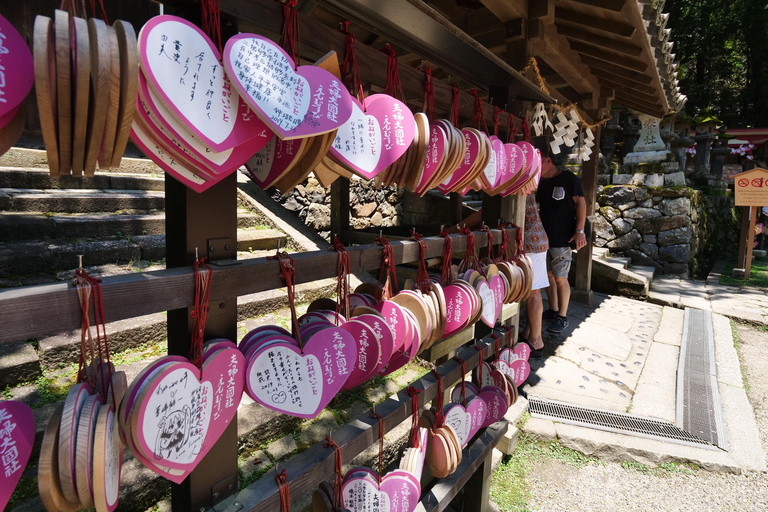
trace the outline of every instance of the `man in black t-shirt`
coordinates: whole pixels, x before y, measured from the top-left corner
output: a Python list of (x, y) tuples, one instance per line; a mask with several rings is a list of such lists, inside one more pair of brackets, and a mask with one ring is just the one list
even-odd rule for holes
[(567, 317), (570, 295), (570, 287), (568, 279), (572, 256), (572, 248), (568, 245), (573, 242), (577, 250), (586, 245), (586, 237), (584, 231), (586, 216), (586, 204), (580, 180), (572, 173), (564, 169), (565, 154), (547, 156), (542, 162), (542, 172), (536, 198), (539, 205), (541, 221), (549, 239), (550, 246), (547, 256), (547, 266), (550, 285), (547, 290), (549, 310), (543, 313), (543, 319), (554, 320), (547, 330), (556, 333), (562, 332), (568, 325)]

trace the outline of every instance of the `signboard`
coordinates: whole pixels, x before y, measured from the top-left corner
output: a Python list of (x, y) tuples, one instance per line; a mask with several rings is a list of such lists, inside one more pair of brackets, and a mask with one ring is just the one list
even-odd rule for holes
[(759, 168), (754, 169), (734, 176), (735, 202), (735, 206), (758, 206), (756, 207), (768, 206), (768, 170)]

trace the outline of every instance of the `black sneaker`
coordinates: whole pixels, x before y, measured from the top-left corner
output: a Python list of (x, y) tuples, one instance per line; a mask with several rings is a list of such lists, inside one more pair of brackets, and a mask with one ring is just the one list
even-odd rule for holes
[(558, 316), (558, 311), (548, 309), (543, 312), (542, 319), (545, 320), (553, 320), (557, 318)]
[(568, 321), (566, 317), (558, 315), (547, 329), (548, 332), (559, 333), (563, 331), (568, 325)]

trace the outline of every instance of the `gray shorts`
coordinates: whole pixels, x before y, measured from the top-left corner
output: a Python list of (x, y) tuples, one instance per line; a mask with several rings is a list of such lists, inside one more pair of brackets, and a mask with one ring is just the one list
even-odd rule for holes
[(572, 259), (572, 249), (569, 247), (550, 247), (547, 252), (547, 270), (553, 274), (556, 278), (568, 278)]

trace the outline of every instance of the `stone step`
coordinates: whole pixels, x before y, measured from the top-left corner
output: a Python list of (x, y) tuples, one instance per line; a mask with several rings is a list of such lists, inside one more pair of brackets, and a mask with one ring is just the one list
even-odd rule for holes
[(147, 211), (163, 209), (165, 204), (165, 196), (163, 191), (130, 190), (85, 189), (28, 189), (0, 188), (0, 210), (23, 212), (70, 213), (103, 212), (115, 212), (123, 210), (132, 210)]
[[(42, 172), (49, 173), (47, 155), (45, 150), (13, 147), (0, 157), (0, 167), (13, 168), (36, 169)], [(130, 142), (125, 154), (131, 154), (131, 157), (123, 157), (119, 168), (115, 170), (100, 170), (96, 171), (97, 176), (121, 174), (152, 175), (163, 177), (163, 170), (148, 158), (134, 158), (142, 154), (134, 148), (132, 152)], [(42, 145), (42, 139), (36, 143), (30, 144), (33, 146)], [(63, 179), (84, 179), (82, 178), (67, 177)]]
[(237, 247), (238, 251), (260, 251), (277, 249), (278, 247), (285, 248), (287, 243), (287, 238), (285, 234), (278, 230), (274, 229), (247, 229), (238, 231)]
[[(79, 255), (84, 255), (84, 264), (91, 266), (95, 265), (122, 264), (143, 260), (156, 261), (165, 259), (165, 235), (161, 233), (95, 240), (54, 242), (42, 241), (31, 241), (0, 243), (0, 278), (8, 278), (12, 276), (23, 276), (31, 274), (49, 273), (77, 268), (79, 264)], [(238, 246), (266, 248), (277, 248), (278, 240), (283, 248), (286, 244), (286, 236), (278, 230), (243, 229), (238, 231)]]
[(603, 260), (610, 255), (610, 250), (606, 248), (594, 247), (593, 248), (592, 257), (594, 261), (594, 259), (598, 259)]
[(627, 257), (611, 256), (604, 257), (604, 261), (613, 266), (617, 266), (624, 269), (628, 268), (631, 262), (631, 258)]
[[(592, 291), (609, 294), (618, 294), (630, 297), (643, 299), (647, 298), (650, 282), (645, 276), (626, 268), (628, 258), (619, 258), (611, 257), (604, 260), (593, 258), (592, 275)], [(571, 273), (574, 274), (573, 267)]]
[[(161, 210), (156, 212), (133, 214), (99, 213), (69, 214), (53, 214), (18, 212), (6, 212), (0, 215), (0, 239), (7, 242), (52, 239), (70, 239), (131, 236), (163, 234), (165, 230), (165, 214)], [(258, 215), (238, 212), (238, 228), (252, 228), (259, 225)]]
[(649, 289), (651, 285), (655, 276), (656, 268), (652, 266), (647, 266), (631, 265), (629, 269), (631, 271), (642, 276), (647, 280)]
[(142, 190), (163, 191), (165, 182), (163, 174), (122, 174), (118, 173), (98, 174), (92, 177), (85, 177), (63, 176), (57, 179), (51, 178), (48, 171), (34, 168), (8, 167), (0, 167), (0, 188), (33, 189), (99, 189), (122, 190)]

